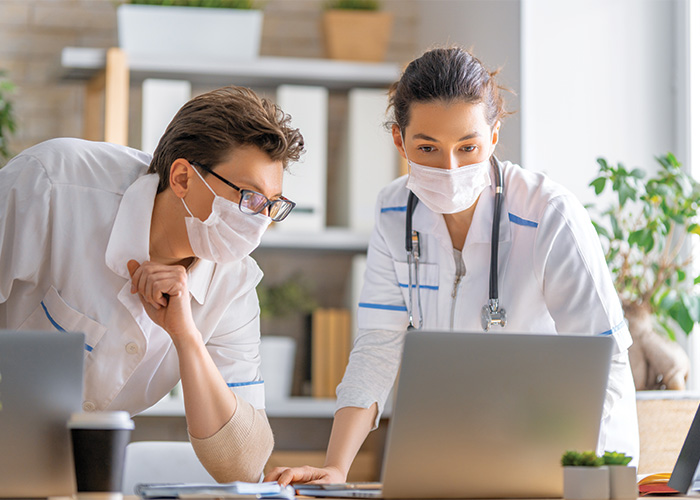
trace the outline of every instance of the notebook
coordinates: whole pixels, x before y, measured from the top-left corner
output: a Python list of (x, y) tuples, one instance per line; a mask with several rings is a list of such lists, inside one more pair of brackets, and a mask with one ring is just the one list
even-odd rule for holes
[(71, 413), (81, 409), (84, 338), (83, 333), (51, 332), (26, 332), (0, 331), (0, 498), (11, 498), (61, 496), (71, 496), (75, 491), (74, 474), (69, 432), (66, 423)]
[(406, 498), (561, 498), (564, 490), (560, 457), (568, 449), (596, 449), (613, 343), (610, 337), (417, 331), (407, 333), (383, 463), (381, 484), (303, 485), (296, 485), (297, 494), (323, 497)]

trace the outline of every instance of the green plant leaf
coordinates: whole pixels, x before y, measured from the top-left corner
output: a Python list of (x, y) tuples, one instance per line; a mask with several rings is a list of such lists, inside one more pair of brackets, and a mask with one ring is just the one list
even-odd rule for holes
[(642, 169), (638, 168), (636, 168), (629, 174), (632, 176), (638, 179), (642, 179), (644, 178), (646, 174), (645, 173)]
[(607, 179), (603, 177), (600, 177), (595, 179), (588, 185), (593, 186), (596, 195), (600, 195), (604, 189), (607, 181)]
[(688, 335), (692, 330), (694, 323), (685, 305), (682, 300), (678, 300), (674, 305), (669, 311), (669, 315), (681, 328)]

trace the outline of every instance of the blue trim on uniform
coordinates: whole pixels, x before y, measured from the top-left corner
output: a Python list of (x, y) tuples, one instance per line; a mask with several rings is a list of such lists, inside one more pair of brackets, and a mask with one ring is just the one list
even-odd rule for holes
[[(55, 328), (60, 331), (65, 332), (67, 331), (62, 327), (53, 319), (43, 301), (41, 301), (40, 305), (41, 305), (43, 309), (46, 316)], [(93, 351), (93, 347), (87, 344), (84, 344), (85, 348), (88, 352), (92, 352)]]
[(392, 207), (385, 207), (381, 208), (381, 213), (390, 212), (394, 211), (397, 212), (406, 212), (406, 206), (394, 206)]
[(599, 334), (601, 336), (605, 336), (612, 335), (626, 326), (626, 323), (623, 321), (611, 329), (609, 330)]
[(400, 311), (407, 312), (407, 308), (404, 306), (385, 305), (381, 304), (365, 303), (359, 303), (358, 306), (364, 308), (376, 309), (396, 311)]
[(231, 388), (236, 387), (248, 386), (255, 385), (263, 384), (265, 382), (262, 380), (258, 381), (245, 382), (237, 383), (227, 383), (227, 386)]
[[(424, 285), (420, 285), (419, 288), (421, 289), (438, 290), (439, 288), (439, 286)], [(399, 283), (399, 286), (403, 288), (408, 288), (408, 284), (405, 284)], [(415, 283), (413, 286), (412, 284), (412, 288), (414, 288), (416, 287)]]
[(53, 319), (45, 305), (43, 301), (41, 301), (41, 305), (44, 311), (46, 316), (55, 328), (60, 331), (65, 332), (67, 331), (62, 327)]
[(538, 223), (533, 221), (527, 220), (519, 217), (509, 212), (508, 214), (509, 216), (509, 220), (514, 223), (520, 225), (528, 227), (532, 227), (536, 228), (538, 227)]

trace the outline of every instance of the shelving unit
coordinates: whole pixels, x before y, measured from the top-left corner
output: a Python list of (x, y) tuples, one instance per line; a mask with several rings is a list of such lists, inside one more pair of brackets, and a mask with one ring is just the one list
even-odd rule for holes
[[(222, 86), (231, 84), (255, 87), (275, 87), (282, 84), (316, 85), (334, 89), (349, 89), (353, 87), (379, 88), (388, 86), (400, 76), (399, 64), (350, 62), (319, 59), (264, 57), (248, 60), (209, 60), (201, 58), (168, 57), (147, 57), (135, 55), (128, 55), (118, 48), (103, 49), (82, 47), (66, 47), (62, 50), (61, 61), (65, 78), (87, 80), (83, 138), (94, 140), (101, 140), (126, 145), (128, 134), (128, 98), (130, 81), (139, 82), (146, 78), (155, 78), (188, 80), (194, 84), (202, 84)], [(100, 116), (104, 112), (104, 134), (100, 133)], [(105, 98), (103, 108), (101, 104), (103, 94)]]

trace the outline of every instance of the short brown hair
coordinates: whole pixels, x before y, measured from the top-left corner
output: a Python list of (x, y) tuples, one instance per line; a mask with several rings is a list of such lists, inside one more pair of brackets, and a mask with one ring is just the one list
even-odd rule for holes
[(158, 193), (164, 191), (169, 185), (170, 168), (175, 159), (182, 158), (212, 167), (226, 160), (236, 147), (254, 145), (269, 155), (273, 161), (281, 161), (286, 170), (290, 161), (298, 161), (304, 148), (304, 140), (299, 130), (290, 126), (291, 117), (267, 99), (261, 98), (248, 88), (228, 86), (195, 97), (185, 104), (171, 121), (156, 148), (148, 172), (158, 174), (160, 178)]
[(494, 78), (498, 71), (489, 72), (477, 58), (460, 46), (432, 49), (411, 62), (406, 68), (398, 82), (394, 83), (390, 89), (389, 108), (393, 113), (393, 123), (397, 124), (403, 134), (410, 120), (410, 106), (415, 102), (450, 101), (460, 101), (470, 103), (483, 103), (485, 107), (486, 120), (491, 127), (506, 114), (503, 98), (500, 94), (500, 88)]

